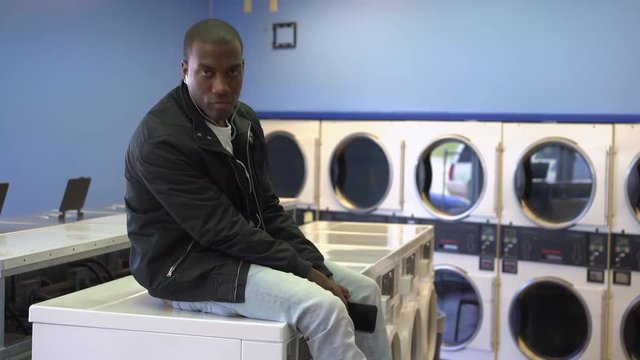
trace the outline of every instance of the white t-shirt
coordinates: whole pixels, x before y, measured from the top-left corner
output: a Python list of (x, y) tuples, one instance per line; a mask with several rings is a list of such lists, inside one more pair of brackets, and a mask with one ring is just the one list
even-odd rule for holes
[(231, 140), (231, 131), (232, 129), (228, 121), (226, 123), (227, 127), (222, 127), (216, 126), (208, 122), (205, 122), (211, 130), (212, 130), (219, 140), (224, 148), (232, 154), (233, 154), (233, 146)]

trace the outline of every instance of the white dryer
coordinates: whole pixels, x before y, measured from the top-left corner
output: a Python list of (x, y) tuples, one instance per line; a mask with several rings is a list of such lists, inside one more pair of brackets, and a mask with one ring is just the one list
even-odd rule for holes
[(406, 122), (407, 129), (406, 146), (406, 175), (404, 179), (404, 187), (405, 191), (403, 215), (409, 218), (428, 219), (439, 219), (452, 221), (464, 219), (471, 221), (483, 222), (488, 219), (495, 219), (499, 179), (498, 172), (499, 147), (501, 142), (501, 123), (468, 121), (463, 122), (455, 121), (423, 121), (419, 122)]
[(501, 248), (500, 331), (499, 358), (509, 359), (532, 358), (572, 359), (577, 358), (598, 359), (603, 357), (606, 296), (605, 273), (607, 251), (608, 209), (608, 180), (613, 129), (611, 125), (591, 124), (509, 123), (503, 125), (503, 144), (504, 148), (502, 178)]
[(419, 122), (407, 122), (405, 191), (403, 214), (410, 222), (429, 223), (435, 226), (434, 283), (438, 306), (447, 316), (441, 358), (471, 358), (494, 359), (494, 316), (496, 245), (498, 177), (502, 124), (497, 122), (455, 121), (423, 121)]
[[(327, 220), (363, 219), (365, 214), (375, 214), (383, 217), (370, 219), (385, 221), (387, 216), (399, 215), (402, 208), (403, 138), (405, 123), (401, 121), (321, 121), (320, 191), (319, 207), (326, 215)], [(353, 213), (359, 216), (350, 217)]]
[(502, 178), (503, 206), (501, 220), (504, 225), (540, 227), (551, 229), (566, 229), (607, 232), (608, 228), (607, 199), (608, 193), (608, 177), (613, 130), (613, 125), (595, 124), (507, 123), (503, 125), (503, 144), (504, 148)]
[(612, 251), (610, 277), (611, 281), (611, 290), (609, 342), (609, 359), (640, 359), (640, 148), (637, 143), (640, 135), (640, 124), (614, 124), (615, 141), (613, 182), (612, 239)]
[(318, 200), (317, 183), (319, 152), (319, 144), (320, 124), (319, 120), (262, 120), (261, 124), (264, 131), (268, 154), (268, 163), (270, 175), (274, 190), (279, 197), (288, 198), (297, 198), (299, 207), (309, 209), (316, 209)]

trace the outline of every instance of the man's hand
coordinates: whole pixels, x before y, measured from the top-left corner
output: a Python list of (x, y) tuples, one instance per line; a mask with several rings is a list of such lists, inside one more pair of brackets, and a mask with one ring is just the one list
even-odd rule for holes
[(339, 298), (346, 305), (347, 301), (350, 297), (349, 291), (345, 288), (336, 283), (335, 281), (327, 277), (322, 273), (312, 267), (307, 277), (308, 280), (315, 283), (324, 289), (329, 291)]

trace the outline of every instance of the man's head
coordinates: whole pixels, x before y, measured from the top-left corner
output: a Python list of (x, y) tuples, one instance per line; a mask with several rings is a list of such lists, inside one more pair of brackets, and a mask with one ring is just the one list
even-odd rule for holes
[(243, 47), (239, 32), (229, 24), (219, 19), (206, 19), (195, 24), (186, 32), (183, 45), (184, 55), (182, 62), (182, 72), (184, 81), (188, 87), (191, 98), (203, 113), (220, 124), (224, 124), (225, 119), (229, 117), (233, 111), (234, 106), (240, 95), (243, 80), (244, 62), (242, 55)]

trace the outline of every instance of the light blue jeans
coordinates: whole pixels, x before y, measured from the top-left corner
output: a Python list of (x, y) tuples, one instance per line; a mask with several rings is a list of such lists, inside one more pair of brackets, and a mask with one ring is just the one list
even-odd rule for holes
[(309, 350), (314, 360), (357, 360), (361, 359), (378, 360), (391, 360), (392, 356), (381, 307), (380, 290), (375, 281), (332, 262), (326, 261), (326, 266), (333, 272), (335, 281), (349, 290), (352, 302), (377, 305), (378, 311), (375, 333), (355, 332), (353, 324), (348, 315), (345, 305), (333, 294), (308, 280), (294, 275), (258, 265), (252, 264), (248, 274), (244, 303), (231, 303), (207, 301), (201, 302), (187, 302), (173, 301), (172, 306), (179, 309), (212, 313), (225, 316), (243, 316), (251, 318), (286, 322), (301, 332), (308, 341)]

